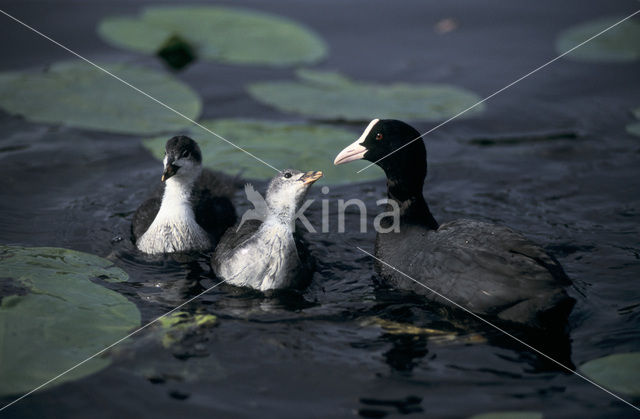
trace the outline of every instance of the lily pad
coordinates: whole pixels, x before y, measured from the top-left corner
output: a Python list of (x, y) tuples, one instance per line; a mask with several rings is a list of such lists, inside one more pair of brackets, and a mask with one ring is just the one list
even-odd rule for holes
[(631, 134), (636, 136), (640, 136), (640, 122), (635, 122), (637, 123), (633, 123), (626, 126), (626, 131)]
[(592, 360), (580, 366), (580, 371), (597, 383), (613, 391), (630, 395), (636, 397), (640, 396), (640, 352), (634, 352), (630, 353), (625, 353), (615, 354)]
[[(336, 184), (375, 179), (383, 176), (381, 169), (369, 170), (357, 175), (358, 166), (334, 166), (332, 160), (337, 151), (357, 138), (358, 133), (322, 124), (301, 124), (259, 120), (237, 119), (221, 119), (202, 121), (203, 125), (239, 146), (280, 169), (291, 168), (302, 170), (322, 170), (324, 174), (323, 183)], [(234, 175), (240, 174), (244, 177), (253, 178), (270, 178), (274, 176), (274, 171), (241, 151), (217, 138), (197, 128), (193, 128), (189, 134), (198, 141), (203, 153), (203, 164), (207, 167)], [(160, 161), (163, 157), (167, 137), (155, 137), (142, 142)], [(356, 162), (363, 168), (367, 162)]]
[(472, 416), (472, 417), (468, 419), (543, 419), (543, 414), (539, 412), (529, 411), (502, 411), (500, 412), (490, 412)]
[(305, 63), (314, 63), (326, 56), (327, 48), (323, 40), (310, 30), (299, 24), (283, 17), (246, 9), (208, 6), (186, 6), (164, 7), (148, 7), (137, 17), (113, 17), (103, 20), (98, 27), (98, 32), (103, 39), (115, 46), (143, 53), (155, 54), (165, 42), (173, 36), (178, 36), (195, 46), (196, 55), (204, 59), (213, 60), (236, 64), (287, 66)]
[[(634, 61), (640, 58), (640, 23), (634, 19), (629, 19), (583, 45), (566, 55), (574, 60), (593, 62), (627, 62)], [(556, 48), (559, 53), (565, 52), (618, 22), (623, 17), (608, 17), (576, 25), (562, 32), (557, 39)]]
[[(57, 62), (44, 71), (28, 71), (0, 73), (0, 107), (13, 114), (21, 115), (34, 122), (64, 124), (68, 126), (117, 133), (146, 134), (174, 131), (190, 125), (189, 121), (130, 88), (107, 74), (82, 61)], [(198, 95), (189, 87), (168, 74), (137, 66), (105, 63), (99, 65), (192, 119), (196, 119), (200, 114), (202, 105)]]
[[(369, 121), (374, 118), (387, 118), (429, 121), (440, 121), (455, 115), (480, 101), (480, 97), (473, 93), (458, 87), (442, 84), (410, 84), (406, 83), (380, 84), (350, 80), (339, 73), (308, 70), (297, 70), (299, 81), (271, 81), (255, 83), (248, 86), (248, 91), (254, 99), (285, 112), (297, 113), (319, 119), (328, 120)], [(484, 110), (484, 105), (480, 104), (463, 115), (470, 116)]]
[[(91, 281), (92, 278), (115, 282), (128, 280), (128, 275), (108, 261), (93, 255), (61, 248), (31, 248), (0, 245), (0, 281), (14, 281), (27, 291), (2, 297), (0, 307), (0, 396), (20, 394), (31, 390), (70, 368), (118, 340), (140, 324), (140, 314), (136, 306), (120, 294)], [(56, 385), (95, 373), (109, 365), (110, 359), (103, 357), (97, 357), (66, 374), (49, 385)]]
[[(633, 135), (640, 136), (640, 122), (636, 122), (628, 125), (626, 127), (627, 132)], [(632, 114), (633, 114), (635, 118), (640, 120), (640, 107), (639, 107), (632, 110)]]

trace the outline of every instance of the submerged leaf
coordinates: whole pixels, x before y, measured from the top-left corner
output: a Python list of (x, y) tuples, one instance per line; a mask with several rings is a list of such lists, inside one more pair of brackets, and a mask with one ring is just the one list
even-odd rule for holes
[[(176, 130), (189, 126), (190, 122), (96, 68), (81, 61), (65, 61), (54, 64), (45, 71), (32, 71), (0, 73), (0, 107), (11, 113), (21, 115), (34, 122), (62, 124), (74, 127), (119, 133), (150, 134)], [(186, 85), (167, 74), (142, 67), (120, 64), (99, 64), (104, 68), (164, 103), (172, 107), (192, 119), (198, 118), (201, 110), (201, 103), (197, 94)]]
[(372, 317), (363, 321), (363, 325), (371, 325), (378, 326), (383, 329), (386, 333), (393, 334), (430, 335), (440, 335), (453, 334), (454, 332), (430, 328), (426, 328), (417, 326), (407, 323), (396, 322), (378, 317)]
[(599, 384), (613, 391), (626, 394), (633, 396), (640, 396), (640, 352), (633, 352), (631, 353), (625, 353), (615, 354), (592, 360), (580, 366), (580, 370), (587, 376)]
[[(302, 170), (320, 170), (324, 171), (323, 183), (336, 184), (375, 179), (382, 177), (381, 169), (371, 169), (357, 175), (358, 165), (350, 166), (345, 165), (333, 166), (333, 158), (337, 152), (356, 139), (357, 133), (321, 124), (299, 124), (259, 120), (233, 119), (201, 121), (203, 125), (247, 151), (263, 159), (270, 164), (280, 169), (291, 168)], [(202, 150), (204, 166), (234, 175), (238, 174), (250, 178), (272, 178), (275, 173), (272, 169), (225, 142), (195, 127), (190, 134), (198, 142)], [(159, 160), (163, 159), (166, 136), (143, 140), (144, 144)], [(364, 167), (367, 162), (354, 162)]]
[(196, 59), (195, 53), (192, 46), (189, 43), (178, 36), (173, 35), (166, 41), (161, 46), (156, 54), (160, 57), (171, 67), (178, 70), (183, 68)]
[(114, 17), (103, 20), (99, 26), (98, 33), (108, 42), (119, 47), (150, 54), (154, 53), (172, 36), (179, 36), (195, 47), (197, 54), (200, 58), (238, 64), (261, 64), (277, 66), (284, 66), (315, 62), (326, 56), (327, 48), (325, 44), (317, 35), (301, 25), (286, 18), (252, 10), (226, 7), (202, 6), (147, 7), (139, 17)]
[(500, 411), (498, 412), (490, 412), (472, 416), (468, 419), (543, 419), (543, 414), (539, 412), (529, 411)]
[(376, 326), (381, 328), (385, 333), (393, 335), (425, 335), (429, 337), (429, 342), (432, 343), (446, 344), (450, 343), (459, 344), (463, 344), (482, 343), (486, 341), (484, 337), (478, 334), (461, 334), (455, 331), (435, 329), (416, 326), (412, 324), (393, 321), (373, 316), (362, 321), (362, 325), (367, 326)]
[(186, 335), (193, 332), (202, 327), (211, 327), (217, 324), (217, 318), (215, 315), (198, 313), (193, 315), (184, 311), (178, 311), (159, 319), (159, 327), (161, 336), (160, 340), (166, 349), (177, 343)]
[[(0, 282), (7, 278), (22, 285), (28, 291), (9, 296), (3, 296), (0, 307), (0, 396), (27, 392), (88, 358), (124, 336), (133, 328), (140, 324), (140, 314), (136, 306), (121, 295), (91, 281), (95, 278), (108, 281), (125, 281), (128, 275), (108, 261), (89, 254), (61, 248), (30, 248), (0, 245)], [(74, 380), (94, 373), (106, 367), (110, 362), (106, 357), (96, 357), (61, 377), (50, 385), (55, 385)]]
[[(593, 39), (566, 55), (574, 60), (600, 62), (626, 62), (640, 59), (640, 23), (633, 19), (629, 19)], [(621, 17), (608, 17), (576, 25), (562, 32), (556, 42), (556, 48), (559, 53), (564, 53), (620, 21)]]
[[(338, 73), (307, 70), (301, 70), (297, 72), (301, 81), (272, 81), (255, 83), (248, 86), (248, 91), (254, 99), (277, 108), (282, 111), (295, 113), (326, 120), (368, 121), (374, 118), (389, 118), (428, 121), (439, 121), (453, 116), (479, 102), (480, 98), (469, 91), (453, 86), (441, 84), (418, 84), (398, 83), (386, 85), (355, 81), (351, 81)], [(481, 103), (463, 115), (468, 116), (475, 114), (485, 108)]]

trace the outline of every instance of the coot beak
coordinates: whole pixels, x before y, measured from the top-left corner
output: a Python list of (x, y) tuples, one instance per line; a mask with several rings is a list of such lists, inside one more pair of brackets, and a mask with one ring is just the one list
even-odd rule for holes
[(365, 153), (368, 151), (361, 143), (364, 139), (361, 137), (353, 143), (345, 148), (337, 155), (334, 161), (334, 165), (337, 165), (349, 162), (363, 158)]
[(355, 142), (348, 146), (339, 153), (336, 157), (334, 161), (334, 165), (337, 165), (345, 163), (364, 158), (364, 156), (368, 150), (363, 144), (371, 133), (373, 129), (381, 120), (376, 118), (371, 121), (366, 128), (362, 134)]
[(323, 175), (322, 171), (308, 171), (298, 180), (302, 181), (305, 185), (314, 183), (316, 181), (322, 177)]
[(162, 175), (161, 180), (163, 182), (170, 178), (176, 174), (180, 166), (176, 166), (170, 163), (168, 163), (165, 168)]

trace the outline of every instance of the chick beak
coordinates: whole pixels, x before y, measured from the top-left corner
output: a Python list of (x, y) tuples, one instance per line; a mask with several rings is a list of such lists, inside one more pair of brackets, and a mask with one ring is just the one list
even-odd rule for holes
[(162, 183), (176, 174), (179, 168), (179, 167), (172, 164), (172, 162), (168, 162), (163, 172), (161, 179)]
[(298, 180), (302, 182), (306, 185), (309, 185), (313, 183), (322, 177), (323, 175), (322, 171), (308, 171)]

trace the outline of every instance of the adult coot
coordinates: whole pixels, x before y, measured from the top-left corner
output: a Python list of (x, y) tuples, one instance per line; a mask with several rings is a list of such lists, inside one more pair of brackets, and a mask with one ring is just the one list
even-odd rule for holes
[(246, 188), (247, 196), (257, 209), (251, 211), (251, 220), (245, 222), (245, 216), (238, 227), (230, 228), (222, 238), (211, 259), (212, 269), (216, 275), (232, 285), (248, 287), (262, 291), (297, 288), (304, 284), (311, 274), (312, 260), (302, 241), (294, 235), (296, 214), (305, 197), (310, 186), (323, 175), (321, 171), (302, 172), (286, 168), (270, 181), (264, 200), (249, 184)]
[[(563, 289), (571, 282), (556, 259), (521, 234), (507, 227), (483, 222), (462, 219), (439, 225), (432, 215), (422, 193), (426, 171), (426, 150), (422, 140), (413, 141), (421, 136), (415, 129), (402, 121), (373, 119), (358, 139), (338, 154), (334, 161), (336, 165), (359, 159), (364, 159), (373, 162), (383, 169), (387, 178), (388, 199), (399, 205), (399, 228), (392, 229), (388, 218), (376, 238), (375, 253), (378, 258), (473, 312), (538, 329), (562, 328), (575, 302)], [(422, 294), (436, 301), (441, 301), (435, 294), (377, 260), (375, 268), (383, 280), (395, 288), (409, 290)]]
[(158, 188), (153, 195), (138, 208), (134, 215), (132, 225), (132, 237), (138, 249), (146, 254), (157, 254), (179, 252), (204, 251), (212, 249), (226, 229), (236, 222), (236, 214), (230, 198), (234, 188), (232, 180), (224, 179), (210, 171), (202, 169), (202, 156), (198, 144), (187, 136), (177, 136), (168, 140), (163, 161), (164, 169), (161, 179), (164, 187)]

